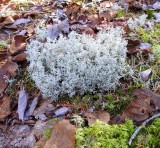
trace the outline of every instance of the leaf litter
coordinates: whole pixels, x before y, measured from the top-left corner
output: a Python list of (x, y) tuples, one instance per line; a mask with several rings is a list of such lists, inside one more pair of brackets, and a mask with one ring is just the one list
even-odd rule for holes
[[(17, 76), (18, 67), (22, 67), (26, 68), (27, 66), (26, 60), (27, 56), (24, 52), (29, 40), (34, 34), (34, 24), (41, 24), (41, 26), (48, 26), (48, 37), (54, 40), (58, 38), (62, 34), (68, 34), (72, 29), (80, 33), (86, 33), (95, 36), (98, 31), (98, 27), (113, 26), (122, 26), (130, 36), (125, 36), (128, 41), (128, 53), (131, 57), (140, 52), (147, 54), (152, 53), (152, 44), (141, 41), (138, 37), (134, 38), (131, 34), (135, 32), (130, 29), (128, 22), (129, 17), (127, 16), (116, 18), (119, 12), (115, 9), (114, 1), (109, 3), (106, 1), (97, 3), (96, 6), (101, 8), (108, 8), (100, 13), (91, 1), (91, 8), (89, 3), (85, 3), (83, 6), (75, 2), (65, 1), (59, 1), (53, 2), (49, 1), (46, 3), (40, 3), (37, 5), (28, 3), (28, 7), (24, 12), (16, 11), (15, 7), (11, 7), (11, 5), (5, 5), (10, 1), (6, 1), (4, 5), (0, 5), (5, 11), (4, 16), (0, 17), (0, 39), (7, 39), (8, 47), (2, 47), (3, 50), (0, 50), (0, 56), (4, 57), (0, 61), (2, 65), (0, 68), (0, 91), (1, 95), (0, 106), (0, 120), (5, 124), (7, 120), (8, 131), (3, 130), (3, 131), (0, 135), (0, 145), (10, 147), (15, 146), (20, 147), (25, 146), (34, 147), (36, 142), (41, 147), (46, 146), (48, 147), (52, 145), (63, 147), (65, 145), (70, 147), (74, 147), (74, 143), (75, 126), (71, 125), (69, 121), (73, 116), (75, 112), (87, 122), (89, 126), (94, 123), (97, 119), (102, 121), (107, 124), (113, 121), (113, 117), (108, 113), (108, 110), (101, 110), (105, 108), (95, 109), (95, 106), (97, 102), (103, 105), (103, 99), (98, 99), (95, 104), (91, 99), (91, 104), (94, 109), (92, 113), (87, 112), (89, 105), (75, 105), (74, 102), (69, 101), (59, 102), (52, 102), (47, 99), (42, 101), (42, 97), (36, 92), (38, 94), (28, 94), (28, 92), (24, 90), (13, 92), (19, 95), (18, 99), (13, 101), (9, 94), (6, 95), (8, 85), (12, 85), (11, 79)], [(160, 95), (155, 93), (151, 90), (142, 88), (135, 91), (131, 102), (121, 114), (115, 124), (122, 122), (127, 118), (131, 119), (138, 125), (160, 110)], [(147, 1), (143, 3), (138, 3), (137, 1), (127, 0), (119, 5), (126, 11), (127, 9), (137, 11), (148, 10), (152, 7), (155, 11), (159, 10), (159, 2)], [(152, 81), (153, 68), (152, 68), (139, 72), (141, 80), (147, 82)], [(49, 128), (52, 130), (51, 136), (48, 142), (44, 137), (43, 132)], [(148, 24), (145, 22), (141, 22), (140, 18), (136, 16), (131, 17), (145, 28)], [(155, 22), (159, 19), (159, 15), (154, 12)], [(8, 9), (12, 9), (16, 13), (10, 14)], [(55, 133), (55, 129), (58, 133), (60, 140)], [(56, 17), (52, 17), (51, 13), (54, 13)], [(16, 85), (20, 85), (22, 83), (18, 81)], [(52, 124), (47, 124), (50, 120)], [(11, 104), (15, 101), (15, 105)], [(65, 143), (62, 142), (62, 138)], [(65, 130), (66, 132), (62, 135)], [(18, 108), (18, 113), (16, 112)]]

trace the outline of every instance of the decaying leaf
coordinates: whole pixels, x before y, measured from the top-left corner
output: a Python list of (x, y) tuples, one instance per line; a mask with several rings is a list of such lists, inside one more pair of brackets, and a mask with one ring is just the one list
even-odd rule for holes
[(49, 148), (74, 148), (75, 146), (75, 128), (74, 126), (70, 124), (68, 120), (63, 120), (59, 122), (53, 127), (52, 132), (52, 133), (49, 140), (47, 140), (46, 145), (45, 143), (44, 147)]
[(13, 54), (15, 54), (24, 50), (27, 43), (26, 38), (22, 35), (15, 35), (12, 40), (12, 43), (9, 45), (8, 46), (9, 51)]
[(151, 67), (150, 69), (148, 69), (144, 71), (140, 72), (140, 77), (142, 81), (147, 81), (149, 78), (149, 76), (152, 71)]
[(14, 77), (16, 74), (16, 70), (18, 69), (18, 65), (15, 63), (11, 61), (7, 61), (0, 69), (0, 94), (2, 94), (6, 88), (8, 84), (8, 80), (10, 77)]
[(126, 118), (132, 119), (134, 121), (138, 123), (142, 122), (147, 119), (150, 115), (152, 113), (157, 110), (160, 110), (160, 95), (158, 95), (151, 91), (147, 89), (143, 88), (141, 89), (137, 89), (134, 93), (135, 97), (136, 97), (129, 105), (126, 110), (122, 113), (121, 120), (124, 120)]
[(12, 57), (11, 60), (15, 62), (21, 62), (26, 60), (27, 58), (27, 54), (25, 53), (21, 53), (17, 55)]
[(18, 25), (22, 24), (26, 24), (26, 23), (30, 22), (30, 19), (22, 18), (17, 19), (15, 22), (14, 22), (12, 26), (15, 27)]
[(93, 113), (85, 112), (84, 115), (87, 119), (89, 125), (91, 125), (95, 123), (97, 119), (107, 124), (109, 123), (110, 119), (110, 114), (108, 112), (101, 110), (99, 111), (94, 111)]
[(0, 120), (4, 119), (6, 117), (9, 115), (10, 115), (11, 111), (10, 105), (11, 101), (11, 98), (8, 96), (6, 94), (0, 102)]
[(69, 108), (67, 107), (63, 107), (58, 109), (53, 113), (55, 114), (54, 117), (65, 115), (69, 110)]
[(66, 18), (66, 19), (59, 23), (60, 24), (55, 24), (49, 27), (48, 30), (47, 37), (51, 38), (53, 40), (57, 38), (58, 36), (64, 32), (65, 33), (69, 33), (69, 25), (68, 18)]
[(28, 119), (33, 113), (37, 105), (38, 101), (38, 97), (35, 97), (32, 102), (28, 110), (25, 114), (25, 119)]
[(49, 113), (54, 110), (55, 110), (55, 108), (51, 102), (52, 102), (52, 101), (48, 99), (49, 100), (42, 101), (39, 105), (39, 107), (35, 110), (33, 114), (37, 120), (38, 119), (42, 117), (40, 116), (44, 116), (42, 115)]
[(19, 119), (23, 121), (24, 121), (24, 117), (26, 108), (27, 106), (28, 96), (27, 92), (23, 89), (24, 90), (19, 91), (18, 106), (18, 111)]
[(152, 47), (151, 49), (152, 45), (148, 43), (141, 43), (139, 46), (139, 47), (143, 52), (150, 53), (152, 49)]
[(110, 21), (114, 19), (115, 16), (116, 18), (117, 12), (117, 11), (112, 10), (108, 10), (101, 13), (103, 14), (100, 14), (100, 17), (102, 17), (108, 21)]
[(154, 109), (155, 110), (160, 110), (160, 95), (157, 94), (148, 89), (144, 88), (140, 89), (139, 89), (134, 92), (134, 95), (138, 97), (136, 98), (142, 98), (140, 99), (145, 98), (150, 98), (151, 101), (150, 104)]
[(153, 8), (156, 10), (160, 10), (160, 2), (156, 1), (158, 2), (156, 2), (153, 4)]
[(141, 99), (133, 99), (133, 100), (129, 105), (125, 111), (123, 113), (121, 117), (121, 120), (123, 120), (127, 118), (128, 118), (136, 122), (141, 122), (145, 120), (149, 117), (149, 114), (153, 111), (151, 106), (150, 105), (150, 99), (148, 98), (141, 98), (143, 99), (139, 98)]

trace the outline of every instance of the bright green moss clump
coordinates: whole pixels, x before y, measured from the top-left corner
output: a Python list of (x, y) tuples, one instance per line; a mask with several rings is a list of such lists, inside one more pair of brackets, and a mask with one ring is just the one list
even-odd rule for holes
[(156, 24), (153, 28), (153, 30), (148, 30), (141, 28), (138, 29), (138, 36), (145, 42), (151, 43), (152, 45), (154, 55), (155, 54), (160, 54), (160, 24)]
[(137, 137), (136, 142), (134, 142), (134, 147), (145, 148), (160, 148), (160, 118), (158, 118), (154, 120), (152, 124), (143, 128), (140, 133)]
[(115, 148), (127, 148), (129, 147), (128, 144), (129, 139), (134, 131), (134, 126), (132, 121), (130, 120), (126, 120), (125, 124), (121, 125), (108, 125), (98, 121), (90, 127), (88, 128), (81, 128), (77, 129), (76, 134), (76, 148)]

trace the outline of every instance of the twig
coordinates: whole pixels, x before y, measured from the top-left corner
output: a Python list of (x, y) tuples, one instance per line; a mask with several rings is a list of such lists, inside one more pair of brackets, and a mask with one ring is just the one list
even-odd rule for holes
[(129, 141), (129, 145), (131, 145), (133, 140), (134, 140), (139, 132), (142, 128), (144, 126), (152, 120), (158, 117), (160, 117), (160, 113), (155, 115), (143, 122), (141, 126), (137, 127), (136, 131), (134, 132)]

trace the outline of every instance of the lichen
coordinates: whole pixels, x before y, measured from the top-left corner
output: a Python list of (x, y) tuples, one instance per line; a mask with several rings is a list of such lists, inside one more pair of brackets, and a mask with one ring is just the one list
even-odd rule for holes
[(132, 75), (132, 71), (130, 67), (126, 64), (126, 55), (127, 47), (126, 49), (127, 41), (122, 37), (123, 31), (119, 28), (109, 28), (100, 31), (97, 35), (96, 40), (91, 36), (83, 34), (79, 34), (75, 32), (71, 32), (67, 37), (62, 36), (57, 40), (51, 40), (47, 37), (47, 42), (43, 42), (43, 43), (38, 40), (40, 38), (42, 39), (45, 35), (46, 29), (44, 29), (44, 33), (41, 29), (40, 35), (37, 31), (36, 39), (33, 39), (27, 47), (28, 60), (30, 63), (28, 70), (32, 78), (35, 82), (37, 86), (41, 91), (44, 97), (52, 97), (53, 100), (55, 100), (61, 96), (67, 95), (71, 97), (76, 94), (82, 95), (87, 91), (91, 93), (101, 92), (102, 93), (109, 90), (114, 90), (118, 84), (120, 79), (128, 75)]

